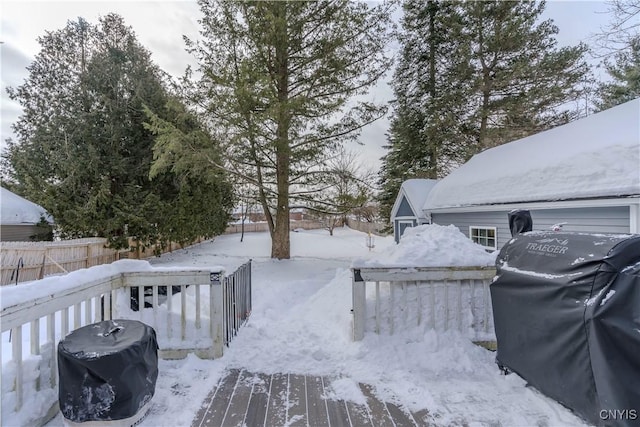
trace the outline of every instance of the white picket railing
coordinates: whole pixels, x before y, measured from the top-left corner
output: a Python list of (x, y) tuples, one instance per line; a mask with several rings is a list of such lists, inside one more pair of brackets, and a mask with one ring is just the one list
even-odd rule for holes
[(440, 331), (458, 330), (472, 340), (487, 341), (495, 339), (489, 284), (495, 275), (495, 269), (486, 267), (410, 268), (356, 268), (352, 268), (353, 328), (353, 340), (363, 340), (365, 332), (385, 333), (392, 334), (398, 330), (419, 326)]
[[(99, 321), (118, 318), (140, 320), (155, 328), (159, 347), (159, 356), (166, 359), (181, 358), (192, 352), (203, 358), (222, 357), (224, 344), (223, 291), (224, 271), (188, 270), (150, 270), (118, 273), (49, 293), (35, 292), (38, 296), (29, 295), (29, 289), (37, 290), (37, 282), (16, 286), (10, 301), (2, 300), (1, 327), (4, 342), (6, 332), (10, 330), (11, 360), (2, 360), (2, 413), (18, 415), (23, 411), (34, 412), (34, 408), (22, 407), (27, 393), (39, 393), (49, 407), (44, 409), (38, 418), (28, 422), (32, 425), (41, 425), (54, 416), (57, 410), (57, 362), (56, 343), (77, 328)], [(137, 289), (137, 295), (146, 295), (147, 304), (140, 303), (140, 310), (134, 311), (132, 307), (130, 289)]]

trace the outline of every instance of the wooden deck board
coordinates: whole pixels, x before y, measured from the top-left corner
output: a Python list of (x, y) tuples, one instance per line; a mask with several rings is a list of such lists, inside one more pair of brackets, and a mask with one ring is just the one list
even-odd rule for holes
[(204, 427), (206, 422), (211, 416), (210, 410), (214, 400), (216, 393), (219, 388), (221, 383), (226, 377), (220, 378), (220, 380), (212, 390), (207, 396), (203, 402), (201, 407), (197, 413), (193, 423), (192, 422), (192, 427)]
[(288, 397), (288, 374), (273, 374), (271, 377), (271, 381), (267, 411), (264, 426), (282, 426), (286, 424), (286, 420)]
[(307, 415), (306, 392), (306, 377), (303, 375), (289, 374), (289, 387), (288, 410), (288, 415), (287, 420), (288, 426), (295, 427), (307, 427)]
[(246, 415), (245, 422), (246, 426), (263, 426), (266, 415), (269, 398), (269, 388), (272, 376), (260, 373), (258, 374), (254, 374), (253, 381), (254, 384)]
[(389, 413), (385, 404), (379, 400), (376, 397), (371, 386), (364, 384), (360, 384), (360, 388), (367, 400), (367, 404), (369, 408), (371, 418), (376, 426), (377, 427), (396, 427)]
[(239, 370), (230, 370), (228, 374), (223, 378), (221, 380), (217, 387), (216, 391), (212, 395), (212, 400), (205, 405), (207, 405), (207, 409), (200, 420), (195, 420), (192, 426), (197, 427), (217, 427), (222, 425), (228, 407), (239, 376)]
[(426, 410), (422, 410), (412, 414), (414, 419), (419, 427), (428, 427), (432, 425), (431, 419), (428, 411)]
[(307, 408), (309, 425), (314, 425), (317, 427), (322, 427), (329, 426), (327, 408), (325, 399), (322, 398), (324, 394), (324, 389), (321, 377), (314, 377), (308, 376), (306, 381), (307, 389)]
[(375, 427), (372, 423), (369, 412), (368, 407), (363, 405), (355, 404), (357, 403), (347, 401), (346, 404), (349, 416), (350, 421), (353, 426), (362, 427)]
[(245, 418), (252, 393), (253, 386), (252, 381), (253, 375), (244, 370), (239, 373), (237, 382), (229, 403), (222, 425), (234, 426), (238, 425), (240, 426), (244, 424)]
[(366, 399), (366, 405), (326, 398), (326, 388), (331, 383), (329, 378), (289, 374), (274, 374), (250, 373), (244, 370), (229, 370), (208, 395), (192, 423), (192, 427), (240, 427), (244, 426), (257, 427), (286, 426), (341, 427), (394, 427), (409, 426), (427, 427), (431, 425), (428, 411), (424, 410), (412, 414), (395, 404), (379, 400), (371, 386), (364, 384), (359, 385)]
[(387, 409), (396, 426), (397, 427), (416, 427), (416, 424), (412, 416), (405, 411), (400, 407), (390, 402), (386, 402)]
[[(326, 402), (329, 419), (329, 425), (332, 427), (350, 427), (351, 423), (346, 405), (343, 400), (328, 400), (327, 398)], [(323, 377), (322, 379), (325, 390), (329, 387), (331, 383), (330, 379)]]

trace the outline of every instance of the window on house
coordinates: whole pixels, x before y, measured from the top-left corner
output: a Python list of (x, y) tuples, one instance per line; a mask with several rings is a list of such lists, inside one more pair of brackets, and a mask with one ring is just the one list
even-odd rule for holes
[(497, 231), (495, 227), (481, 227), (471, 226), (469, 235), (472, 241), (479, 244), (487, 249), (492, 250), (497, 250)]

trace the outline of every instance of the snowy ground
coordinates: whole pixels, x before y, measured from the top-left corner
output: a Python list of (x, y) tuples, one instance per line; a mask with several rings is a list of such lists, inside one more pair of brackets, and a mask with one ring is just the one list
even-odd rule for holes
[[(224, 265), (230, 273), (249, 258), (253, 258), (253, 312), (249, 322), (240, 332), (222, 358), (217, 360), (201, 360), (193, 356), (177, 361), (161, 361), (156, 393), (150, 413), (141, 426), (188, 426), (206, 396), (227, 368), (242, 367), (254, 372), (328, 375), (336, 378), (333, 396), (361, 402), (362, 398), (355, 382), (372, 384), (382, 399), (402, 403), (413, 410), (428, 409), (433, 416), (436, 425), (547, 426), (580, 426), (585, 424), (565, 408), (530, 388), (516, 374), (502, 376), (494, 363), (494, 354), (475, 345), (454, 333), (440, 334), (416, 328), (391, 336), (368, 334), (362, 342), (351, 341), (351, 279), (349, 267), (353, 259), (369, 255), (364, 234), (346, 228), (336, 230), (333, 237), (323, 230), (291, 232), (292, 259), (279, 261), (269, 259), (270, 245), (268, 233), (249, 233), (241, 244), (239, 235), (225, 235), (199, 245), (154, 259), (150, 263), (159, 266), (199, 266)], [(380, 254), (394, 247), (393, 238), (376, 238), (374, 252)], [(48, 426), (62, 426), (62, 419), (59, 415)]]

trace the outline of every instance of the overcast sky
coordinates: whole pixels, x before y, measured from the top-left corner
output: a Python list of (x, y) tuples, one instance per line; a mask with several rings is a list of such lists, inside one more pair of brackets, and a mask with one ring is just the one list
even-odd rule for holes
[[(187, 0), (153, 1), (57, 1), (1, 0), (0, 5), (0, 31), (1, 95), (1, 146), (5, 147), (4, 140), (12, 136), (11, 125), (20, 114), (20, 106), (7, 98), (6, 87), (18, 87), (27, 76), (26, 66), (33, 60), (40, 47), (36, 39), (47, 31), (63, 28), (68, 20), (76, 20), (79, 16), (94, 24), (99, 17), (111, 12), (119, 13), (136, 33), (141, 44), (152, 52), (152, 58), (162, 69), (175, 76), (182, 75), (187, 65), (194, 62), (185, 51), (182, 35), (198, 38), (199, 9), (195, 1)], [(553, 19), (559, 30), (558, 40), (560, 45), (574, 45), (581, 41), (591, 44), (589, 38), (609, 21), (606, 4), (601, 1), (553, 1), (548, 1), (544, 17)], [(378, 168), (379, 160), (384, 154), (385, 134), (388, 128), (388, 120), (380, 120), (363, 130), (360, 140), (364, 145), (351, 147), (361, 154), (360, 158), (363, 163)], [(371, 91), (376, 101), (388, 101), (392, 95), (391, 89), (383, 82)]]

